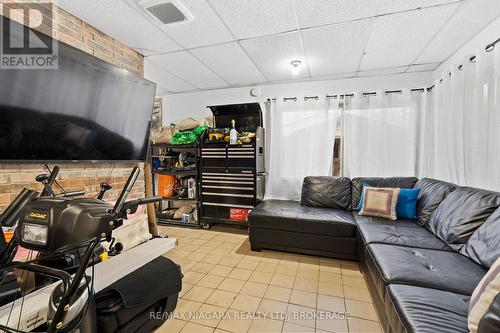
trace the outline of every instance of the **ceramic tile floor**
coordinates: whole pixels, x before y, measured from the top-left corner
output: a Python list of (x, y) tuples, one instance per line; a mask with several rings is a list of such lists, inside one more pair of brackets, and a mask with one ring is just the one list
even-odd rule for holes
[(180, 265), (184, 274), (183, 287), (175, 313), (157, 332), (163, 333), (244, 332), (374, 332), (382, 332), (378, 320), (372, 301), (357, 263), (353, 262), (319, 257), (272, 251), (252, 252), (245, 231), (229, 228), (215, 228), (211, 230), (192, 229), (173, 227), (160, 227), (161, 235), (178, 238), (178, 246), (165, 255)]

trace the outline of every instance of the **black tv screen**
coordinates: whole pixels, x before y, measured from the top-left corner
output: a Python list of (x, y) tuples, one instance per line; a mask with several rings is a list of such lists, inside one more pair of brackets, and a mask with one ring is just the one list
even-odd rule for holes
[(58, 69), (0, 69), (0, 161), (136, 161), (145, 159), (155, 92), (155, 84), (59, 41), (58, 46)]

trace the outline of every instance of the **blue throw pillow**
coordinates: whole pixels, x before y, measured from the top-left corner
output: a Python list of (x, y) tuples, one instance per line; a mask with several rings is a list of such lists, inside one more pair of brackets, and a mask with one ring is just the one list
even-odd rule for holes
[[(396, 209), (396, 213), (399, 218), (414, 219), (416, 218), (416, 209), (417, 201), (420, 189), (400, 189)], [(371, 186), (368, 184), (363, 184), (363, 190), (358, 206), (355, 210), (361, 210), (364, 200), (364, 192), (365, 194), (364, 188)]]
[(361, 193), (362, 193), (357, 207), (354, 210), (360, 211), (362, 207), (364, 200), (364, 195), (365, 191), (364, 190), (365, 187), (368, 187), (372, 186), (367, 183), (363, 183), (361, 189)]
[(362, 194), (359, 201), (358, 206), (353, 210), (359, 211), (361, 210), (364, 200), (364, 186), (362, 189)]
[(396, 212), (397, 216), (401, 218), (412, 219), (416, 219), (416, 212), (417, 200), (420, 190), (421, 189), (401, 189), (399, 194), (396, 208)]

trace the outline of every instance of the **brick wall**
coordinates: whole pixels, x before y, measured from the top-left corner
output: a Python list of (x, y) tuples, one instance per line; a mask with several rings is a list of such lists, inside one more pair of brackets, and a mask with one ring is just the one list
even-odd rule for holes
[[(115, 164), (107, 163), (58, 163), (61, 170), (57, 179), (58, 184), (66, 191), (85, 190), (87, 197), (95, 197), (100, 189), (99, 184), (109, 178), (109, 182), (114, 188), (106, 193), (105, 200), (113, 200), (117, 198), (134, 166), (138, 165), (141, 169), (141, 173), (129, 197), (130, 199), (135, 198), (139, 198), (144, 196), (144, 170), (142, 162), (138, 164), (132, 163), (119, 163)], [(0, 211), (2, 211), (17, 195), (24, 188), (34, 189), (38, 191), (42, 190), (43, 186), (34, 180), (37, 175), (43, 173), (47, 173), (42, 164), (0, 164)], [(55, 185), (53, 186), (55, 193), (62, 192), (60, 188)], [(54, 164), (48, 165), (52, 169)]]
[[(143, 77), (144, 67), (143, 56), (120, 42), (112, 38), (61, 8), (55, 7), (53, 14), (53, 20), (50, 20), (50, 16), (47, 11), (44, 19), (52, 21), (52, 25), (56, 39), (121, 68), (125, 69)], [(0, 4), (3, 7), (2, 14), (18, 22), (23, 23), (25, 22), (24, 12), (12, 9), (11, 7), (13, 2), (17, 2), (16, 6), (22, 5), (22, 1), (4, 0), (0, 0)], [(34, 21), (33, 24), (35, 29), (44, 33), (48, 32), (50, 28), (44, 24), (38, 26), (39, 22)], [(33, 17), (29, 17), (33, 22)]]
[[(53, 25), (56, 39), (84, 51), (105, 61), (143, 77), (143, 56), (62, 9), (58, 8), (54, 14)], [(58, 163), (61, 170), (57, 181), (66, 191), (77, 190), (86, 190), (86, 196), (95, 196), (99, 190), (99, 184), (107, 179), (113, 164), (105, 163)], [(23, 187), (40, 190), (42, 186), (34, 181), (37, 174), (44, 173), (43, 164), (0, 164), (0, 213), (12, 201)], [(110, 180), (113, 190), (109, 191), (106, 197), (107, 200), (114, 200), (120, 192), (132, 169), (136, 164), (141, 168), (141, 174), (131, 194), (130, 198), (144, 197), (144, 179), (143, 164), (127, 163), (115, 164)], [(21, 23), (25, 22), (23, 12), (7, 10), (12, 2), (17, 2), (10, 0), (0, 0), (0, 6), (3, 6), (3, 14)], [(37, 30), (44, 32), (49, 27), (41, 25)], [(60, 190), (55, 186), (56, 191)], [(54, 164), (50, 164), (51, 169)]]

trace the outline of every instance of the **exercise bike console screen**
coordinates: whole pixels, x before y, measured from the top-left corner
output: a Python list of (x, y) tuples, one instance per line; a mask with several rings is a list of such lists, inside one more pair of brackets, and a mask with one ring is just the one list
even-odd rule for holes
[[(125, 70), (118, 68), (84, 52), (63, 43), (58, 42), (58, 69), (2, 69), (0, 75), (0, 160), (7, 161), (136, 161), (145, 159), (151, 117), (156, 85)], [(24, 29), (11, 29), (10, 40), (17, 38), (22, 42), (22, 33), (18, 36), (12, 33)]]

